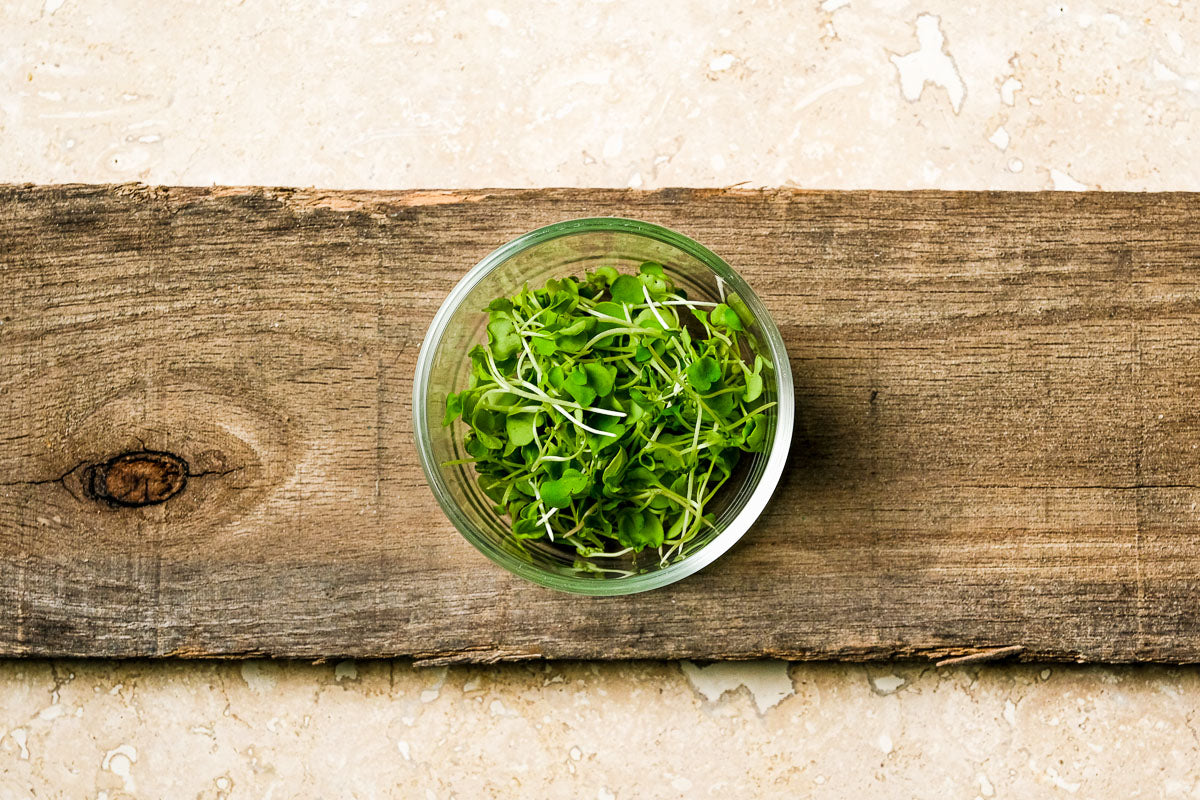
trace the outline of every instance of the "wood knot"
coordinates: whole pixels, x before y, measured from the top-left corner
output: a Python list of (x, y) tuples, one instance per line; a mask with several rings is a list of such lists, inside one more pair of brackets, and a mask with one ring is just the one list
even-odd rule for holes
[(88, 467), (83, 477), (83, 486), (88, 495), (94, 499), (121, 506), (137, 507), (162, 503), (179, 493), (186, 485), (188, 474), (188, 465), (184, 460), (170, 453), (150, 451), (141, 451), (121, 454), (105, 462)]

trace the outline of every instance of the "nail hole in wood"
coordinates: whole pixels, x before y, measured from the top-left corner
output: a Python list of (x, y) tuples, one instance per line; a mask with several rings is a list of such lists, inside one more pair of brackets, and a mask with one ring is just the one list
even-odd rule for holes
[(105, 462), (88, 467), (83, 477), (83, 486), (90, 498), (119, 506), (138, 507), (162, 503), (181, 492), (187, 484), (188, 466), (184, 460), (170, 453), (151, 451), (142, 451), (121, 454)]

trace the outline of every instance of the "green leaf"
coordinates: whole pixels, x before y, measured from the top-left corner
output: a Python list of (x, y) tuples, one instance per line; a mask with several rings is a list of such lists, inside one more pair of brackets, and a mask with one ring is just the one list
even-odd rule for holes
[(565, 508), (569, 506), (572, 498), (585, 492), (589, 482), (586, 476), (577, 470), (572, 468), (565, 470), (560, 479), (543, 482), (540, 487), (541, 498), (547, 507), (558, 508)]
[(658, 300), (664, 299), (665, 295), (670, 290), (670, 285), (665, 278), (649, 274), (645, 274), (641, 276), (641, 281), (646, 288), (651, 299)]
[(587, 343), (589, 337), (588, 333), (584, 332), (568, 336), (559, 336), (556, 341), (556, 350), (565, 353), (573, 354), (581, 352), (584, 347)]
[(760, 374), (752, 373), (746, 377), (746, 387), (743, 393), (743, 398), (746, 402), (750, 402), (758, 398), (763, 393), (763, 380)]
[(624, 475), (628, 461), (625, 449), (621, 446), (605, 467), (602, 473), (602, 481), (606, 486), (615, 487), (619, 486), (621, 479)]
[(743, 330), (743, 325), (737, 313), (726, 304), (720, 304), (711, 310), (710, 320), (713, 325), (739, 331)]
[(502, 502), (505, 492), (504, 482), (500, 479), (494, 476), (486, 476), (480, 475), (477, 480), (480, 487), (486, 496), (494, 502)]
[(673, 448), (662, 446), (654, 446), (652, 449), (653, 456), (657, 464), (661, 465), (662, 470), (669, 472), (682, 469), (684, 465), (683, 459)]
[(661, 278), (665, 276), (663, 265), (656, 262), (648, 261), (642, 263), (639, 267), (639, 273), (645, 275), (651, 275)]
[(493, 381), (488, 366), (487, 352), (481, 345), (477, 345), (468, 350), (468, 356), (472, 363), (471, 386), (476, 386), (478, 382), (485, 382), (489, 383)]
[(547, 371), (546, 377), (551, 386), (559, 391), (564, 391), (565, 377), (562, 367), (556, 364)]
[(633, 321), (634, 325), (638, 327), (659, 331), (664, 330), (663, 325), (659, 322), (659, 318), (652, 309), (646, 308), (637, 314)]
[[(593, 451), (598, 454), (602, 451), (619, 443), (625, 431), (625, 426), (619, 423), (612, 423), (606, 426), (602, 424), (601, 429), (605, 429), (613, 435), (609, 436), (588, 435), (588, 441)], [(608, 419), (616, 419), (609, 416)]]
[(656, 514), (639, 511), (625, 512), (619, 517), (618, 528), (618, 541), (639, 551), (647, 547), (657, 547), (663, 543), (664, 533), (660, 518)]
[(531, 504), (522, 508), (519, 516), (514, 516), (512, 529), (515, 536), (520, 539), (526, 539), (539, 538), (545, 536), (545, 528), (537, 523), (538, 517), (536, 504)]
[(561, 323), (564, 317), (568, 318), (576, 305), (578, 301), (577, 295), (564, 292), (558, 292), (548, 300), (548, 306), (557, 316), (557, 322)]
[(465, 390), (459, 393), (461, 399), (462, 409), (462, 419), (469, 423), (472, 419), (484, 390), (477, 389)]
[(476, 404), (471, 416), (471, 426), (478, 433), (499, 434), (504, 428), (504, 414), (488, 407), (484, 404)]
[(463, 410), (462, 403), (462, 393), (450, 393), (447, 398), (445, 414), (443, 420), (443, 426), (449, 426), (457, 417), (461, 415)]
[(590, 332), (595, 325), (595, 319), (591, 317), (581, 318), (570, 324), (555, 331), (559, 336), (573, 336)]
[(471, 432), (464, 439), (464, 448), (469, 455), (476, 459), (482, 460), (490, 457), (489, 448), (479, 440), (478, 436)]
[(576, 367), (567, 377), (565, 388), (575, 401), (583, 406), (590, 406), (597, 396), (596, 391), (588, 383), (588, 373), (584, 367)]
[(612, 391), (616, 375), (615, 368), (601, 364), (587, 363), (581, 366), (586, 373), (586, 383), (593, 388), (599, 397), (607, 397)]
[(514, 356), (520, 349), (520, 337), (516, 332), (513, 322), (506, 318), (497, 318), (490, 322), (487, 327), (488, 336), (493, 356), (496, 361), (505, 361)]
[[(625, 309), (621, 304), (610, 301), (605, 301), (597, 303), (594, 310), (599, 313), (611, 317), (627, 322), (628, 318)], [(612, 327), (618, 326), (614, 323), (601, 320), (597, 320), (598, 324), (598, 330), (603, 330), (605, 325)]]
[(554, 508), (565, 508), (569, 506), (571, 502), (571, 496), (568, 488), (559, 480), (551, 480), (543, 483), (540, 487), (540, 493), (542, 501), (547, 507)]
[(642, 466), (636, 466), (628, 470), (625, 477), (625, 482), (635, 489), (640, 490), (655, 483), (654, 474), (648, 469)]
[(714, 382), (720, 379), (721, 372), (719, 364), (712, 357), (706, 356), (693, 362), (686, 370), (689, 383), (698, 391), (705, 392), (709, 390)]
[(614, 300), (619, 303), (638, 304), (645, 302), (642, 289), (642, 283), (635, 277), (631, 275), (622, 275), (613, 282), (611, 289), (611, 293)]
[(591, 274), (606, 286), (610, 286), (619, 276), (618, 270), (610, 266), (601, 266), (593, 271)]
[(508, 415), (506, 421), (506, 430), (510, 443), (518, 446), (522, 446), (533, 442), (537, 414), (532, 412), (522, 412)]
[(753, 452), (761, 452), (764, 447), (767, 426), (761, 415), (754, 418), (751, 431), (746, 438), (746, 443), (748, 451)]
[(726, 298), (726, 302), (737, 315), (743, 326), (751, 326), (754, 322), (754, 316), (740, 295), (733, 291)]
[(673, 539), (679, 536), (683, 533), (683, 527), (685, 519), (684, 514), (679, 514), (666, 532), (665, 539)]
[(516, 395), (509, 392), (490, 393), (487, 404), (490, 409), (503, 411), (508, 414), (507, 409), (524, 404), (526, 401)]
[(706, 403), (711, 410), (721, 417), (726, 417), (731, 413), (736, 404), (735, 393), (726, 391), (707, 399)]

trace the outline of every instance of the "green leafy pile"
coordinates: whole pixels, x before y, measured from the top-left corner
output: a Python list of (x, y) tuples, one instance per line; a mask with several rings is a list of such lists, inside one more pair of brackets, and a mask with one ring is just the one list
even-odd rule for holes
[(544, 538), (575, 549), (581, 557), (616, 557), (653, 547), (664, 564), (714, 518), (708, 510), (716, 492), (729, 479), (742, 453), (763, 450), (768, 429), (763, 381), (772, 368), (760, 355), (742, 316), (725, 303), (693, 302), (673, 286), (660, 264), (647, 261), (634, 276), (603, 266), (579, 278), (551, 279), (541, 289), (525, 289), (489, 304), (488, 343), (470, 350), (472, 370), (468, 388), (447, 397), (445, 425), (461, 417), (468, 427), (463, 443), (471, 458), (451, 463), (474, 463), (483, 491), (511, 521), (512, 534), (519, 540)]

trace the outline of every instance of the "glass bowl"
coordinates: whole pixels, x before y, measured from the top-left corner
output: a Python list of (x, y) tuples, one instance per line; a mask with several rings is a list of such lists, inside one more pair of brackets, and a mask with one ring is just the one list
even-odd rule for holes
[[(739, 540), (764, 509), (783, 472), (794, 425), (794, 397), (790, 366), (782, 337), (762, 302), (728, 264), (708, 249), (685, 236), (654, 224), (622, 218), (591, 218), (561, 222), (532, 231), (495, 250), (472, 268), (450, 293), (432, 321), (419, 354), (414, 384), (415, 438), (423, 470), (438, 502), (463, 536), (490, 559), (516, 575), (551, 588), (586, 595), (622, 595), (661, 587), (693, 574), (726, 552)], [(574, 549), (561, 548), (541, 539), (518, 542), (481, 488), (471, 464), (446, 464), (467, 457), (462, 442), (467, 427), (460, 421), (443, 427), (447, 395), (466, 387), (470, 372), (469, 349), (486, 340), (487, 315), (483, 310), (492, 299), (512, 294), (526, 284), (535, 288), (554, 277), (577, 276), (606, 264), (633, 273), (643, 261), (658, 261), (676, 285), (693, 299), (726, 302), (754, 321), (745, 327), (759, 342), (759, 354), (773, 366), (774, 381), (765, 381), (764, 398), (777, 404), (768, 411), (767, 444), (761, 453), (743, 453), (736, 472), (714, 499), (715, 526), (687, 541), (673, 562), (663, 566), (655, 559), (631, 555), (596, 560), (597, 571), (578, 568)]]

